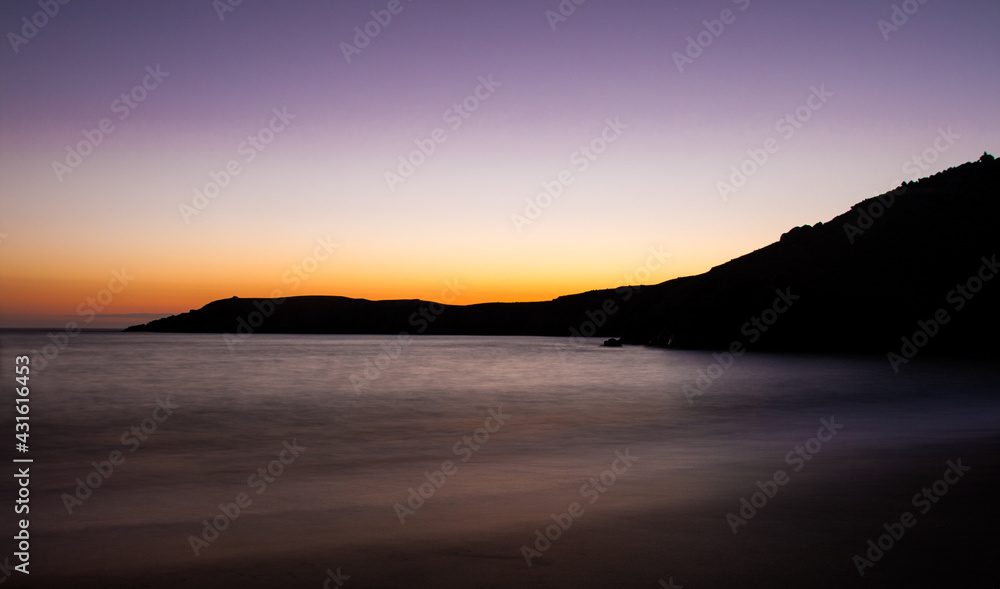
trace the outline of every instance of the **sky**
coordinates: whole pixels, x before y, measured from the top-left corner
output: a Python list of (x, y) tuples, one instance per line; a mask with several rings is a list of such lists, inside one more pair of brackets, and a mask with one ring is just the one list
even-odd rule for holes
[(129, 1), (7, 0), (0, 10), (0, 274), (0, 327), (122, 327), (189, 310), (224, 297), (335, 295), (372, 299), (450, 300), (457, 304), (539, 300), (627, 283), (652, 284), (700, 272), (776, 241), (790, 227), (830, 220), (855, 203), (1000, 147), (1000, 3), (993, 1), (822, 2), (764, 1), (450, 0), (300, 1), (229, 0)]

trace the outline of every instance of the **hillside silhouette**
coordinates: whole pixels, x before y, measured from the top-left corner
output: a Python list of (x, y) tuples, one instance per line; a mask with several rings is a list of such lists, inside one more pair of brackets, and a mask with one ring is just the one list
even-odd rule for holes
[(966, 163), (861, 202), (830, 221), (792, 228), (774, 243), (695, 276), (679, 278), (655, 285), (592, 291), (541, 302), (444, 305), (417, 300), (372, 301), (333, 296), (292, 297), (282, 300), (235, 298), (213, 301), (200, 309), (130, 327), (125, 331), (232, 333), (504, 335), (569, 336), (622, 337), (624, 342), (688, 349), (727, 349), (737, 343), (749, 349), (824, 352), (898, 352), (907, 339), (921, 352), (987, 354), (1000, 349), (1000, 279), (995, 256), (1000, 253), (998, 228), (1000, 163), (986, 153), (979, 161)]

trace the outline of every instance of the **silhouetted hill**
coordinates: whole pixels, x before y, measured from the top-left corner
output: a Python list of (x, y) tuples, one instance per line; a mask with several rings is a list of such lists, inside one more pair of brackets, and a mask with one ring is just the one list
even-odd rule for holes
[(462, 306), (441, 304), (418, 300), (374, 301), (331, 296), (302, 296), (283, 299), (249, 299), (236, 297), (215, 301), (200, 309), (130, 327), (126, 331), (185, 332), (190, 333), (237, 333), (238, 329), (260, 333), (283, 333), (396, 334), (404, 331), (413, 334), (522, 335), (566, 336), (568, 327), (593, 306), (599, 308), (605, 296), (602, 290), (559, 298), (553, 301), (526, 303), (490, 303)]
[(985, 155), (979, 162), (965, 164), (860, 203), (826, 223), (792, 229), (777, 242), (694, 277), (672, 281), (643, 290), (622, 327), (628, 341), (675, 345), (679, 347), (724, 347), (737, 340), (748, 344), (756, 327), (742, 327), (773, 303), (776, 289), (787, 289), (800, 298), (765, 331), (761, 331), (754, 348), (820, 351), (888, 351), (919, 329), (918, 321), (931, 320), (938, 309), (945, 309), (948, 318), (927, 349), (952, 350), (997, 349), (999, 279), (985, 282), (971, 300), (952, 290), (966, 282), (1000, 251), (997, 224), (1000, 163)]
[[(338, 297), (291, 297), (278, 304), (266, 299), (223, 299), (194, 311), (131, 327), (127, 331), (296, 333), (526, 335), (624, 337), (625, 343), (690, 348), (726, 349), (736, 342), (752, 349), (853, 352), (899, 352), (903, 335), (912, 339), (915, 332), (929, 331), (927, 352), (984, 352), (1000, 350), (1000, 279), (989, 280), (1000, 241), (998, 230), (1000, 163), (987, 155), (977, 162), (964, 164), (859, 203), (831, 221), (792, 229), (777, 242), (695, 276), (680, 278), (656, 285), (586, 292), (545, 302), (450, 306), (416, 300), (376, 301)], [(934, 329), (935, 312), (943, 322)]]

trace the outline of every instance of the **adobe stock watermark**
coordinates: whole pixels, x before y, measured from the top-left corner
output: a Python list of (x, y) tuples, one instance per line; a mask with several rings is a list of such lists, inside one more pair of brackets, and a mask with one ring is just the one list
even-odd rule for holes
[(727, 351), (721, 353), (716, 352), (712, 354), (714, 361), (703, 370), (698, 370), (694, 389), (689, 385), (683, 385), (682, 389), (689, 406), (693, 404), (693, 399), (703, 394), (717, 380), (734, 365), (735, 359), (741, 357), (746, 351), (748, 345), (756, 343), (777, 321), (780, 316), (789, 310), (800, 297), (791, 293), (790, 287), (783, 290), (775, 290), (777, 295), (770, 307), (763, 310), (759, 316), (754, 316), (742, 325), (740, 333), (747, 338), (746, 343), (740, 338), (733, 340), (730, 344)]
[[(752, 493), (749, 500), (745, 497), (740, 498), (739, 516), (731, 512), (726, 514), (725, 518), (735, 536), (738, 532), (738, 528), (745, 525), (761, 510), (766, 506), (769, 500), (774, 498), (781, 487), (787, 484), (790, 480), (788, 473), (782, 469), (777, 469), (766, 482), (757, 481), (756, 485), (759, 490)], [(801, 445), (797, 445), (785, 455), (785, 463), (792, 467), (793, 472), (800, 472), (808, 461), (821, 451), (824, 444), (832, 440), (844, 424), (836, 423), (834, 415), (828, 419), (822, 417), (815, 437), (810, 438)]]
[[(61, 183), (67, 175), (79, 168), (84, 162), (117, 128), (112, 118), (102, 118), (93, 129), (82, 129), (83, 140), (66, 146), (66, 155), (62, 161), (54, 160), (51, 165), (57, 180)], [(155, 67), (146, 66), (146, 75), (141, 78), (140, 82), (128, 92), (123, 93), (110, 103), (110, 111), (117, 116), (117, 121), (125, 121), (148, 97), (151, 92), (157, 89), (170, 74), (161, 70), (158, 63)]]
[(846, 221), (842, 227), (851, 246), (855, 243), (856, 238), (862, 235), (869, 229), (874, 226), (874, 221), (882, 217), (889, 208), (895, 203), (896, 197), (905, 194), (907, 188), (905, 184), (894, 190), (874, 198), (865, 206), (857, 205), (858, 215), (853, 224)]
[(946, 129), (942, 128), (938, 128), (938, 134), (935, 138), (930, 146), (923, 150), (920, 154), (916, 154), (902, 166), (903, 173), (909, 175), (911, 180), (917, 180), (921, 175), (933, 170), (932, 165), (937, 162), (941, 155), (951, 149), (954, 145), (957, 139), (961, 139), (961, 135), (953, 132), (951, 125)]
[[(896, 197), (905, 194), (909, 188), (905, 181), (901, 186), (888, 193), (881, 195), (864, 207), (858, 206), (858, 215), (854, 223), (845, 222), (843, 228), (849, 243), (853, 245), (856, 238), (862, 235), (874, 225), (874, 221), (882, 217), (889, 208), (894, 204)], [(910, 176), (910, 181), (916, 181), (921, 174), (929, 170), (931, 165), (938, 160), (943, 153), (948, 151), (961, 136), (953, 132), (951, 125), (947, 129), (939, 128), (938, 133), (931, 145), (920, 153), (913, 156), (902, 165), (902, 172)]]
[(578, 7), (584, 4), (588, 0), (561, 0), (557, 5), (555, 10), (549, 9), (545, 10), (543, 15), (546, 19), (553, 32), (556, 31), (557, 25), (563, 23), (567, 22), (569, 18), (576, 13)]
[(897, 32), (909, 21), (910, 17), (916, 14), (922, 6), (926, 4), (929, 0), (904, 0), (901, 5), (897, 4), (892, 5), (889, 20), (879, 19), (876, 24), (885, 42), (889, 41), (889, 34)]
[[(901, 345), (898, 353), (893, 351), (887, 352), (887, 358), (894, 373), (898, 373), (900, 365), (908, 363), (932, 340), (951, 319), (947, 308), (943, 307), (936, 310), (930, 319), (917, 321), (917, 328), (911, 336), (904, 336), (900, 338)], [(959, 312), (984, 288), (985, 284), (994, 278), (1000, 269), (995, 253), (989, 259), (984, 256), (980, 259), (982, 263), (975, 274), (971, 276), (963, 283), (958, 284), (946, 294), (945, 301), (951, 304), (953, 312)]]
[(400, 0), (389, 0), (384, 9), (370, 11), (371, 19), (363, 25), (354, 27), (355, 35), (352, 43), (341, 42), (339, 46), (347, 63), (351, 63), (353, 57), (361, 54), (381, 32), (389, 26), (394, 17), (402, 13), (405, 9)]
[[(250, 337), (275, 311), (277, 307), (285, 302), (286, 298), (283, 289), (276, 289), (271, 291), (269, 299), (256, 299), (252, 302), (256, 310), (249, 313), (247, 317), (237, 317), (236, 334), (223, 333), (223, 340), (229, 351), (233, 352), (236, 345)], [(321, 264), (328, 261), (340, 244), (332, 242), (329, 235), (324, 238), (317, 238), (315, 247), (311, 255), (306, 256), (282, 274), (282, 283), (289, 285), (290, 291), (294, 292), (301, 287), (302, 283), (318, 270)]]
[[(764, 141), (760, 148), (752, 148), (747, 150), (748, 157), (736, 166), (732, 166), (728, 182), (718, 180), (716, 187), (723, 201), (728, 202), (729, 195), (734, 194), (747, 183), (749, 179), (768, 163), (770, 157), (779, 151), (781, 145), (778, 137), (772, 136)], [(820, 110), (834, 94), (826, 89), (823, 83), (818, 87), (814, 85), (809, 88), (811, 92), (802, 104), (776, 121), (774, 129), (783, 141), (789, 141), (804, 124), (811, 120), (814, 114)]]
[(556, 349), (565, 362), (567, 355), (567, 348), (586, 344), (585, 338), (594, 336), (603, 325), (615, 314), (620, 310), (616, 299), (627, 302), (655, 272), (664, 266), (672, 254), (665, 252), (662, 245), (657, 248), (648, 248), (650, 255), (646, 258), (645, 263), (629, 273), (622, 276), (613, 288), (614, 296), (606, 297), (599, 308), (586, 311), (584, 320), (577, 326), (570, 327), (569, 344), (559, 344)]
[(71, 0), (40, 0), (36, 3), (41, 9), (31, 15), (22, 17), (21, 22), (20, 34), (14, 31), (8, 32), (7, 37), (15, 54), (19, 54), (22, 46), (26, 45), (30, 40), (35, 38), (49, 23), (53, 19), (61, 12), (61, 6), (67, 5)]
[(236, 8), (242, 4), (243, 0), (213, 0), (212, 6), (221, 22), (224, 22), (226, 15), (229, 13), (235, 12)]
[[(728, 8), (721, 11), (718, 19), (709, 20), (707, 19), (702, 21), (704, 29), (695, 35), (686, 37), (688, 43), (683, 53), (673, 52), (672, 57), (680, 73), (684, 73), (684, 67), (693, 64), (694, 60), (700, 57), (709, 46), (722, 35), (726, 27), (735, 23), (738, 13)], [(732, 3), (738, 5), (741, 12), (746, 10), (750, 5), (750, 0), (732, 0)]]
[[(883, 524), (882, 528), (886, 533), (880, 535), (876, 540), (868, 539), (866, 545), (868, 550), (864, 553), (867, 558), (856, 553), (852, 558), (852, 563), (862, 578), (865, 573), (865, 569), (870, 568), (877, 562), (902, 539), (907, 531), (916, 525), (916, 517), (911, 511), (905, 511), (900, 516), (897, 522)], [(911, 504), (915, 508), (920, 510), (920, 515), (926, 515), (940, 499), (944, 497), (953, 485), (960, 481), (972, 468), (961, 464), (961, 457), (954, 461), (948, 460), (941, 479), (937, 480), (928, 487), (923, 488), (912, 496)]]
[(603, 128), (597, 136), (581, 146), (569, 156), (569, 163), (574, 167), (561, 170), (552, 180), (543, 181), (541, 185), (543, 191), (536, 194), (535, 198), (525, 198), (525, 206), (521, 214), (515, 213), (511, 215), (511, 221), (519, 234), (524, 228), (539, 218), (542, 212), (551, 206), (575, 180), (577, 175), (586, 171), (601, 155), (605, 153), (610, 145), (619, 139), (628, 125), (621, 122), (619, 116), (614, 119), (605, 119)]
[(203, 187), (193, 189), (194, 195), (190, 204), (183, 202), (178, 205), (181, 216), (187, 224), (191, 224), (191, 217), (199, 215), (243, 170), (243, 166), (251, 163), (275, 140), (276, 136), (286, 129), (291, 121), (295, 119), (296, 115), (289, 113), (286, 106), (280, 109), (276, 108), (272, 109), (273, 116), (268, 123), (254, 134), (250, 135), (236, 147), (237, 155), (242, 156), (242, 162), (236, 158), (229, 160), (221, 170), (209, 172), (209, 180)]
[[(416, 148), (407, 154), (398, 156), (399, 163), (395, 170), (385, 170), (384, 177), (391, 192), (395, 193), (396, 187), (412, 177), (437, 151), (438, 147), (449, 139), (448, 131), (443, 127), (435, 127), (426, 138), (414, 140)], [(479, 83), (469, 95), (455, 103), (443, 113), (442, 120), (453, 132), (458, 130), (482, 105), (486, 101), (490, 99), (502, 83), (496, 82), (491, 75), (478, 77)]]
[[(366, 359), (364, 363), (365, 368), (361, 374), (353, 373), (348, 377), (356, 395), (360, 395), (364, 387), (381, 377), (382, 373), (402, 354), (403, 349), (411, 343), (411, 333), (404, 330), (398, 334), (391, 345), (383, 343), (379, 346), (381, 350), (373, 359)], [(431, 302), (422, 306), (408, 317), (408, 324), (415, 329), (418, 335), (424, 333), (436, 319), (442, 315), (446, 309), (445, 305), (450, 305), (468, 288), (459, 282), (457, 278), (453, 280), (446, 280), (439, 297), (444, 303)]]
[[(196, 557), (200, 556), (200, 552), (218, 539), (221, 533), (229, 528), (232, 523), (240, 516), (242, 510), (249, 508), (252, 504), (253, 500), (246, 491), (237, 494), (232, 502), (219, 504), (219, 514), (209, 519), (202, 520), (203, 528), (199, 536), (189, 535), (188, 542)], [(284, 471), (285, 466), (291, 465), (306, 448), (298, 445), (295, 438), (291, 442), (283, 441), (283, 447), (280, 451), (277, 458), (263, 467), (259, 468), (247, 478), (247, 486), (251, 489), (255, 489), (255, 495), (261, 495)]]
[[(126, 457), (121, 450), (114, 450), (109, 453), (106, 461), (98, 462), (94, 460), (91, 464), (94, 469), (83, 478), (77, 477), (75, 481), (77, 485), (74, 490), (73, 494), (63, 493), (61, 497), (69, 515), (73, 515), (73, 509), (82, 506), (84, 501), (91, 497), (94, 491), (111, 477), (116, 467), (120, 467), (125, 463)], [(165, 422), (171, 416), (172, 412), (181, 406), (171, 403), (169, 394), (165, 400), (156, 399), (156, 406), (153, 410), (151, 416), (144, 419), (137, 426), (132, 426), (121, 435), (120, 443), (128, 449), (128, 454), (132, 454), (157, 431), (159, 425)]]
[[(449, 459), (442, 462), (440, 468), (433, 472), (424, 471), (424, 480), (415, 488), (409, 487), (405, 506), (398, 502), (394, 504), (393, 509), (401, 524), (405, 525), (405, 518), (416, 514), (425, 504), (446, 482), (448, 478), (458, 473), (458, 466), (454, 461)], [(474, 430), (471, 435), (465, 436), (453, 444), (452, 451), (457, 456), (461, 456), (461, 462), (466, 463), (490, 438), (490, 434), (495, 433), (500, 430), (510, 416), (503, 413), (501, 406), (495, 410), (489, 409), (489, 414), (482, 426)]]
[[(114, 296), (123, 292), (128, 285), (135, 277), (129, 274), (124, 267), (119, 271), (113, 271), (105, 289), (101, 289), (93, 296), (86, 297), (76, 308), (76, 314), (83, 318), (83, 325), (88, 325), (106, 308), (112, 303)], [(39, 373), (69, 345), (72, 338), (81, 332), (81, 325), (75, 321), (68, 321), (61, 332), (49, 333), (47, 335), (51, 342), (43, 346), (40, 351), (35, 349), (30, 350), (32, 372)]]
[(322, 586), (325, 589), (333, 589), (333, 587), (341, 588), (350, 577), (351, 576), (341, 573), (341, 568), (338, 566), (335, 573), (332, 569), (327, 569), (326, 573), (326, 577)]
[[(520, 552), (528, 567), (533, 566), (532, 559), (539, 558), (552, 547), (553, 543), (562, 537), (562, 534), (570, 529), (575, 520), (580, 518), (585, 513), (585, 509), (581, 503), (573, 501), (569, 504), (566, 511), (560, 514), (552, 513), (549, 517), (555, 522), (542, 528), (537, 528), (534, 532), (534, 540), (531, 546), (525, 544), (521, 546)], [(626, 473), (639, 458), (631, 455), (628, 448), (623, 452), (615, 450), (615, 456), (609, 468), (603, 471), (596, 477), (591, 478), (579, 488), (580, 497), (588, 500), (588, 504), (593, 505), (617, 482), (618, 477)]]
[(0, 583), (5, 582), (8, 578), (12, 577), (12, 571), (16, 568), (19, 572), (23, 572), (20, 567), (25, 565), (20, 565), (12, 566), (10, 563), (9, 556), (3, 558), (5, 559), (0, 564)]

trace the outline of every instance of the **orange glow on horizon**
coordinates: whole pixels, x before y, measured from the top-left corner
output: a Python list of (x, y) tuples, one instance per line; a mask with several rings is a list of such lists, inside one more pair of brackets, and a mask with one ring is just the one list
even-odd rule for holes
[[(573, 277), (557, 279), (515, 282), (496, 279), (476, 281), (471, 278), (445, 278), (436, 283), (425, 279), (415, 283), (384, 283), (372, 285), (357, 282), (350, 287), (339, 281), (309, 279), (293, 290), (295, 283), (285, 284), (247, 277), (240, 281), (216, 280), (204, 283), (151, 281), (134, 281), (123, 288), (113, 274), (102, 280), (75, 278), (55, 279), (2, 277), (5, 284), (19, 283), (23, 288), (5, 290), (0, 308), (0, 327), (50, 327), (63, 325), (67, 321), (75, 321), (82, 327), (121, 327), (148, 322), (154, 318), (144, 314), (173, 315), (200, 308), (213, 301), (234, 296), (242, 298), (267, 298), (273, 296), (340, 296), (372, 300), (417, 299), (444, 303), (449, 284), (459, 292), (451, 304), (462, 305), (495, 302), (527, 302), (551, 300), (561, 296), (614, 287), (620, 279), (590, 280)], [(678, 276), (660, 275), (645, 284), (659, 283)], [(134, 318), (120, 317), (136, 313)]]
[[(456, 247), (456, 242), (425, 240), (418, 249), (404, 249), (382, 242), (360, 243), (355, 239), (344, 239), (331, 251), (317, 250), (320, 238), (289, 235), (266, 243), (249, 243), (221, 234), (206, 233), (198, 239), (165, 247), (163, 242), (150, 239), (122, 249), (119, 239), (104, 237), (90, 241), (85, 249), (72, 246), (85, 238), (82, 229), (76, 227), (59, 241), (5, 241), (0, 257), (0, 327), (52, 327), (75, 321), (83, 327), (121, 327), (148, 322), (156, 317), (183, 313), (220, 299), (325, 295), (375, 300), (414, 299), (445, 303), (443, 292), (449, 283), (457, 284), (459, 292), (452, 304), (547, 301), (562, 296), (623, 285), (656, 284), (681, 276), (698, 274), (746, 249), (734, 243), (725, 248), (715, 243), (671, 251), (661, 246), (604, 243), (598, 240), (566, 242), (526, 238), (507, 245), (482, 244), (465, 235), (469, 247)], [(654, 249), (664, 255), (652, 258)]]

